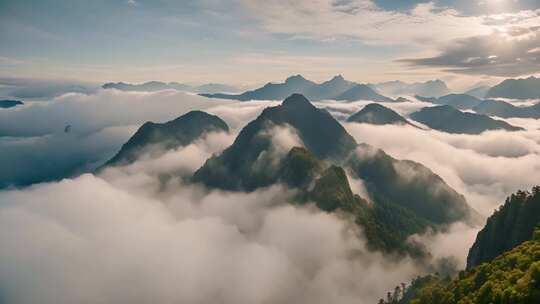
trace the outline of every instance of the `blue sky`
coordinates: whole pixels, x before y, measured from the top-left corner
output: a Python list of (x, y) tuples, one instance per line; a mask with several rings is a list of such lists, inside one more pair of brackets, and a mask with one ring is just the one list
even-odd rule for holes
[[(236, 84), (250, 84), (282, 79), (288, 75), (300, 73), (319, 81), (338, 73), (354, 80), (367, 82), (400, 79), (412, 81), (439, 78), (457, 81), (492, 81), (497, 78), (526, 76), (540, 72), (540, 38), (540, 5), (537, 0), (459, 0), (455, 1), (381, 0), (185, 0), (181, 1), (159, 0), (96, 0), (92, 1), (72, 0), (9, 1), (0, 0), (0, 77), (75, 79), (100, 82), (157, 80), (187, 82), (222, 82)], [(505, 41), (495, 46), (494, 41)]]

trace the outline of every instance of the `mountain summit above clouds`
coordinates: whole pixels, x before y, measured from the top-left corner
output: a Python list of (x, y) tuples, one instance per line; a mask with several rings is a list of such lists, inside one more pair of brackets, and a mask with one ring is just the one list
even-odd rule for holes
[(492, 98), (499, 98), (522, 99), (540, 99), (540, 79), (532, 76), (528, 78), (518, 79), (507, 79), (495, 86), (488, 90), (485, 97)]
[(417, 95), (431, 97), (438, 97), (449, 94), (450, 90), (447, 86), (445, 82), (437, 79), (424, 82), (408, 83), (399, 80), (380, 83), (374, 84), (369, 85), (376, 89), (383, 94), (394, 96), (406, 95), (411, 96)]
[(284, 83), (269, 83), (262, 87), (254, 90), (235, 95), (233, 94), (200, 94), (203, 96), (211, 98), (218, 98), (244, 101), (253, 100), (282, 100), (295, 93), (301, 94), (313, 101), (328, 100), (335, 100), (350, 101), (365, 100), (377, 102), (392, 102), (393, 100), (379, 94), (371, 87), (346, 80), (340, 75), (335, 76), (331, 79), (325, 82), (319, 84), (308, 80), (299, 74), (286, 79)]
[(503, 118), (510, 118), (514, 117), (519, 118), (527, 118), (540, 119), (540, 102), (535, 104), (531, 106), (516, 106), (506, 102), (499, 100), (486, 100), (474, 107), (474, 111), (480, 114), (502, 117)]
[(460, 111), (455, 108), (448, 105), (441, 105), (443, 106), (428, 107), (424, 108), (419, 111), (415, 112), (410, 115), (411, 118), (416, 121), (426, 125), (433, 129), (449, 133), (464, 134), (478, 134), (490, 130), (497, 130), (518, 131), (523, 129), (519, 127), (513, 126), (504, 121), (493, 119), (485, 115)]
[(483, 101), (481, 99), (465, 94), (449, 94), (437, 98), (433, 97), (425, 97), (417, 95), (414, 97), (417, 99), (424, 102), (429, 102), (434, 104), (451, 106), (457, 109), (464, 110), (472, 109)]
[(218, 117), (201, 111), (191, 111), (175, 119), (165, 123), (159, 123), (147, 122), (141, 126), (133, 136), (123, 145), (118, 153), (104, 165), (107, 166), (113, 166), (126, 165), (134, 162), (142, 154), (150, 149), (155, 145), (159, 151), (165, 151), (188, 145), (192, 143), (207, 133), (212, 132), (228, 132), (229, 129), (226, 123)]
[[(258, 117), (243, 128), (232, 145), (219, 154), (212, 157), (194, 174), (192, 182), (204, 184), (207, 188), (237, 191), (249, 191), (286, 181), (287, 185), (307, 187), (301, 191), (300, 197), (317, 202), (318, 206), (324, 210), (331, 210), (337, 206), (348, 206), (360, 225), (364, 227), (371, 246), (388, 251), (411, 250), (405, 241), (407, 237), (428, 227), (446, 224), (461, 220), (472, 221), (477, 215), (467, 204), (464, 198), (444, 182), (441, 178), (419, 163), (394, 159), (382, 151), (365, 144), (358, 144), (329, 113), (312, 105), (310, 101), (300, 94), (293, 94), (277, 106), (266, 108)], [(364, 198), (349, 195), (348, 176), (362, 180), (375, 206), (369, 207)], [(307, 185), (318, 185), (323, 188), (312, 189)], [(327, 206), (328, 201), (336, 202)], [(435, 192), (428, 189), (439, 189)], [(324, 197), (324, 201), (316, 200)]]
[(366, 106), (356, 113), (350, 116), (347, 120), (349, 122), (364, 123), (378, 125), (385, 125), (389, 124), (400, 125), (413, 125), (403, 117), (393, 110), (376, 103), (371, 103)]

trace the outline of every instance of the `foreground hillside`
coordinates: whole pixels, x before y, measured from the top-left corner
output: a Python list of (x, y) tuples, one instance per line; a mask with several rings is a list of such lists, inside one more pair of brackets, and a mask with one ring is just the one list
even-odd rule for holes
[(534, 187), (531, 193), (523, 191), (519, 191), (508, 198), (503, 206), (492, 215), (488, 220), (484, 228), (479, 232), (476, 240), (469, 253), (467, 261), (467, 268), (471, 268), (485, 262), (490, 261), (502, 253), (531, 238), (537, 224), (540, 223), (540, 187)]
[(483, 304), (495, 303), (506, 304), (514, 303), (519, 304), (527, 304), (540, 303), (540, 230), (536, 230), (533, 239), (522, 244), (498, 257), (491, 262), (483, 264), (466, 272), (461, 272), (458, 278), (453, 280), (441, 279), (436, 276), (429, 276), (415, 280), (412, 285), (406, 292), (400, 303), (423, 304), (456, 304), (460, 303)]
[(490, 303), (511, 304), (540, 303), (540, 213), (538, 209), (540, 205), (540, 187), (533, 187), (532, 193), (519, 191), (508, 198), (503, 206), (489, 218), (484, 228), (479, 232), (475, 243), (469, 252), (467, 270), (460, 272), (458, 277), (454, 279), (440, 277), (438, 274), (419, 277), (412, 282), (411, 286), (396, 287), (394, 293), (388, 293), (387, 300), (381, 300), (380, 303), (413, 304), (486, 304)]

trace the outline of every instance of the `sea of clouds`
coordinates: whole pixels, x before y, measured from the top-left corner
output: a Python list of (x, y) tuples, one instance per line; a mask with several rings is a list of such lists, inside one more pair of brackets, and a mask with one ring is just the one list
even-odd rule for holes
[[(288, 205), (289, 190), (276, 186), (249, 193), (209, 191), (174, 178), (163, 181), (162, 175), (188, 175), (200, 167), (207, 158), (230, 145), (241, 128), (267, 107), (278, 102), (239, 102), (208, 99), (174, 91), (139, 93), (101, 90), (93, 94), (69, 93), (48, 101), (0, 111), (0, 186), (4, 187), (0, 194), (0, 303), (287, 303), (374, 303), (395, 286), (430, 270), (407, 258), (400, 259), (368, 251), (362, 233), (345, 215), (324, 213), (310, 206), (302, 207)], [(481, 135), (455, 135), (403, 126), (377, 126), (342, 123), (357, 140), (383, 149), (393, 157), (417, 161), (427, 166), (467, 198), (468, 202), (484, 216), (490, 215), (510, 193), (533, 186), (540, 178), (540, 123), (534, 120), (510, 119), (511, 123), (527, 129), (519, 132), (487, 132)], [(97, 175), (90, 173), (117, 152), (120, 147), (145, 121), (166, 122), (194, 109), (200, 109), (219, 116), (231, 126), (231, 133), (211, 133), (190, 145), (153, 156), (145, 155), (129, 166), (107, 169)], [(423, 243), (435, 258), (454, 258), (463, 268), (466, 254), (478, 230), (458, 222), (442, 234), (430, 232), (412, 237), (411, 241)], [(367, 102), (347, 103), (321, 102), (316, 104), (342, 119), (362, 108)], [(296, 144), (293, 134), (286, 129), (273, 132), (274, 144), (284, 151)], [(404, 115), (427, 105), (419, 102), (385, 104)], [(352, 188), (362, 194), (361, 181), (351, 180)], [(12, 185), (44, 182), (27, 187)], [(71, 132), (63, 131), (69, 123)]]

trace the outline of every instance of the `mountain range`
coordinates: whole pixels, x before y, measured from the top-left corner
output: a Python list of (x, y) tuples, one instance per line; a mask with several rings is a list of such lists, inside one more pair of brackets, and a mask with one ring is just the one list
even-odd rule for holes
[(474, 111), (480, 114), (483, 114), (491, 116), (496, 116), (504, 118), (510, 118), (514, 117), (521, 118), (527, 118), (540, 119), (540, 103), (530, 106), (515, 106), (507, 102), (499, 100), (486, 100), (481, 103), (473, 108)]
[(475, 243), (471, 248), (467, 260), (467, 269), (460, 272), (454, 279), (437, 274), (418, 277), (412, 281), (410, 287), (405, 284), (388, 293), (386, 301), (381, 299), (379, 304), (445, 304), (468, 303), (482, 304), (487, 303), (540, 303), (540, 186), (535, 186), (531, 192), (519, 191), (507, 198), (506, 202), (488, 219), (486, 225), (477, 235)]
[(441, 106), (426, 107), (409, 115), (412, 119), (425, 125), (433, 129), (449, 133), (466, 134), (479, 134), (485, 131), (492, 130), (499, 130), (518, 131), (523, 129), (519, 127), (513, 126), (503, 121), (493, 119), (485, 115), (460, 111), (452, 106), (446, 105)]
[(440, 80), (432, 80), (424, 82), (408, 83), (402, 81), (396, 80), (397, 81), (392, 81), (375, 84), (370, 84), (370, 86), (383, 94), (391, 96), (398, 96), (403, 95), (412, 96), (417, 95), (431, 97), (439, 97), (450, 93), (450, 89), (449, 89), (444, 81)]
[(421, 101), (441, 105), (448, 105), (461, 110), (466, 110), (471, 109), (480, 104), (482, 101), (481, 99), (465, 94), (450, 94), (439, 97), (427, 97), (416, 95), (415, 98)]
[(479, 99), (483, 99), (486, 97), (487, 93), (491, 88), (492, 87), (486, 86), (479, 86), (468, 90), (469, 91), (464, 92), (463, 94), (469, 95), (475, 97)]
[(532, 238), (534, 230), (540, 223), (540, 186), (535, 186), (531, 192), (523, 191), (519, 191), (507, 198), (504, 204), (488, 218), (487, 222), (483, 229), (479, 232), (473, 245), (469, 251), (467, 259), (467, 269), (470, 269), (481, 264), (492, 260), (499, 255)]
[(371, 103), (362, 108), (361, 110), (350, 116), (347, 120), (347, 122), (365, 123), (369, 124), (380, 125), (386, 125), (390, 124), (399, 125), (408, 125), (415, 126), (406, 119), (393, 110), (376, 103)]
[(540, 78), (533, 77), (521, 79), (508, 79), (489, 89), (486, 95), (487, 98), (498, 98), (521, 99), (540, 99)]
[(151, 81), (140, 84), (133, 84), (121, 82), (113, 83), (112, 82), (103, 84), (102, 87), (104, 89), (115, 89), (123, 91), (145, 91), (150, 92), (163, 90), (170, 89), (195, 93), (229, 92), (237, 92), (240, 90), (235, 87), (223, 84), (219, 84), (213, 83), (196, 86), (174, 82), (167, 83), (158, 81)]
[(22, 101), (14, 100), (0, 100), (0, 108), (11, 108), (19, 105), (23, 105), (24, 104)]
[[(254, 120), (241, 130), (234, 143), (220, 154), (212, 157), (193, 175), (193, 182), (203, 184), (210, 188), (237, 191), (250, 191), (284, 181), (294, 181), (285, 183), (292, 187), (318, 185), (324, 189), (307, 188), (300, 191), (301, 197), (313, 200), (324, 210), (342, 209), (353, 214), (358, 224), (363, 227), (372, 248), (388, 251), (405, 251), (410, 253), (414, 251), (406, 241), (407, 237), (430, 227), (436, 227), (460, 220), (473, 221), (477, 214), (466, 204), (465, 198), (447, 185), (441, 178), (419, 163), (394, 159), (382, 151), (365, 144), (358, 144), (329, 113), (314, 106), (301, 94), (293, 94), (277, 106), (267, 108)], [(293, 148), (288, 153), (276, 151), (272, 135), (276, 129), (287, 128), (296, 135), (304, 148)], [(363, 180), (373, 205), (366, 203), (366, 199), (352, 194), (347, 179), (348, 175)], [(435, 187), (439, 190), (435, 192), (427, 190)]]
[(301, 94), (313, 101), (328, 100), (326, 99), (334, 100), (349, 101), (366, 100), (378, 102), (392, 102), (393, 100), (378, 93), (367, 85), (359, 84), (346, 80), (340, 75), (336, 76), (329, 80), (320, 84), (314, 82), (306, 79), (300, 75), (296, 75), (288, 78), (282, 83), (269, 83), (260, 88), (239, 94), (225, 94), (221, 93), (215, 94), (200, 94), (203, 96), (211, 98), (216, 98), (238, 100), (242, 101), (257, 100), (282, 100), (293, 94)]
[[(464, 197), (449, 186), (438, 176), (421, 164), (411, 161), (394, 159), (383, 151), (365, 144), (359, 144), (326, 110), (317, 108), (304, 95), (294, 94), (285, 99), (280, 105), (264, 109), (260, 115), (244, 127), (230, 146), (220, 153), (214, 155), (186, 181), (203, 185), (209, 189), (219, 189), (231, 191), (250, 191), (276, 184), (283, 184), (295, 191), (290, 203), (297, 204), (313, 203), (319, 208), (327, 212), (345, 212), (354, 218), (356, 224), (362, 227), (370, 249), (421, 257), (425, 254), (423, 249), (407, 241), (409, 236), (429, 229), (444, 229), (448, 224), (458, 221), (475, 222), (477, 214), (467, 203)], [(211, 131), (228, 131), (227, 124), (217, 117), (195, 110), (165, 124), (146, 123), (123, 146), (118, 154), (105, 165), (111, 166), (128, 164), (136, 159), (142, 150), (146, 151), (157, 145), (160, 150), (173, 149), (190, 143)], [(354, 192), (349, 182), (350, 178), (363, 180), (367, 196), (363, 197)], [(280, 140), (285, 136), (296, 138), (296, 144), (284, 145)]]

